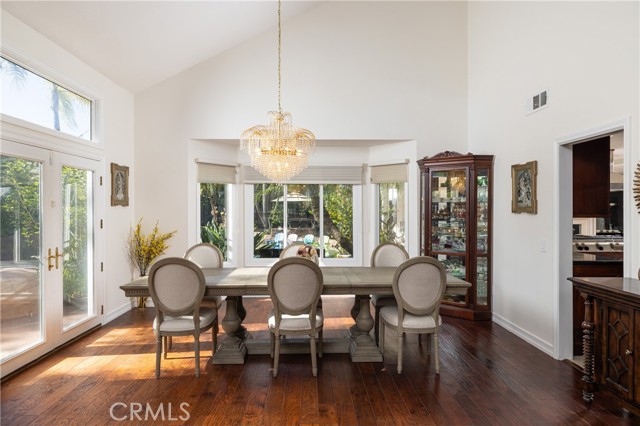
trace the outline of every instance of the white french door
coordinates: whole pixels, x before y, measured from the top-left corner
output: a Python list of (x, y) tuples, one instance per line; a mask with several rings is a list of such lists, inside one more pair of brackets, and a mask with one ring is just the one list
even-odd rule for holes
[(1, 150), (0, 217), (2, 244), (0, 263), (0, 313), (0, 353), (3, 376), (101, 323), (102, 286), (97, 278), (100, 265), (96, 260), (99, 234), (99, 221), (96, 217), (104, 198), (99, 181), (101, 165), (99, 161), (9, 141), (2, 140)]

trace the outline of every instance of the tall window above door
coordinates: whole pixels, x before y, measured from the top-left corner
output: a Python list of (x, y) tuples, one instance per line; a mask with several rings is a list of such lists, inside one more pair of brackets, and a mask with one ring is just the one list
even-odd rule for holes
[(199, 233), (201, 241), (213, 244), (222, 251), (225, 262), (231, 259), (232, 246), (229, 236), (231, 235), (230, 230), (229, 208), (231, 200), (231, 194), (232, 184), (235, 183), (236, 170), (235, 166), (229, 166), (204, 163), (198, 163), (199, 217)]
[(406, 220), (407, 214), (405, 193), (407, 177), (407, 164), (405, 163), (376, 166), (371, 166), (371, 181), (375, 184), (377, 200), (377, 235), (378, 243), (390, 242), (398, 244), (406, 247)]
[(66, 87), (29, 70), (13, 61), (0, 56), (0, 73), (2, 85), (0, 108), (0, 113), (34, 124), (88, 141), (93, 141), (93, 128), (92, 117), (93, 101)]

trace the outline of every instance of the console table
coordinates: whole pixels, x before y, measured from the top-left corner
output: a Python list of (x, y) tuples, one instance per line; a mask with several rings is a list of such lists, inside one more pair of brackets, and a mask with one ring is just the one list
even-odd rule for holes
[[(350, 353), (352, 362), (382, 362), (382, 355), (370, 333), (375, 323), (370, 310), (370, 294), (393, 295), (392, 283), (396, 267), (322, 267), (324, 285), (322, 295), (358, 295), (363, 297), (356, 298), (358, 305), (351, 312), (356, 323), (347, 332), (344, 339), (324, 339), (323, 344), (323, 351), (329, 353)], [(213, 358), (213, 364), (243, 364), (247, 353), (270, 354), (269, 340), (252, 339), (242, 323), (246, 313), (242, 304), (242, 296), (257, 295), (268, 295), (267, 280), (269, 268), (203, 268), (206, 282), (205, 298), (213, 296), (226, 296), (226, 312), (221, 324), (226, 336), (220, 344)], [(141, 277), (120, 287), (128, 297), (149, 297), (147, 277)], [(470, 287), (470, 283), (451, 276), (447, 276), (447, 289), (465, 289)], [(282, 353), (308, 350), (308, 344), (296, 346), (295, 342), (282, 348)]]
[(631, 278), (611, 277), (572, 277), (568, 279), (584, 299), (585, 313), (583, 324), (584, 375), (582, 379), (584, 383), (583, 398), (588, 404), (592, 402), (598, 384), (605, 386), (613, 392), (635, 405), (640, 405), (640, 364), (639, 360), (640, 348), (640, 280)]

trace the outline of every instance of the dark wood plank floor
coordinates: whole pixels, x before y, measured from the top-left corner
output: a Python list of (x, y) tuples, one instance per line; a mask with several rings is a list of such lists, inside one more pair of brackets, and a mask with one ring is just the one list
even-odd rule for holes
[[(629, 406), (605, 391), (599, 392), (592, 407), (587, 409), (580, 398), (580, 372), (565, 362), (556, 361), (492, 322), (472, 322), (445, 317), (441, 337), (441, 374), (436, 378), (432, 360), (425, 356), (426, 345), (419, 344), (417, 337), (411, 334), (406, 340), (403, 375), (396, 374), (396, 340), (389, 334), (385, 363), (351, 363), (346, 354), (326, 354), (318, 361), (319, 377), (312, 377), (309, 355), (282, 355), (278, 378), (271, 378), (271, 358), (267, 355), (251, 355), (245, 365), (212, 365), (209, 361), (211, 342), (210, 333), (203, 338), (202, 376), (195, 379), (192, 343), (188, 338), (176, 338), (169, 360), (163, 360), (161, 379), (154, 379), (155, 341), (150, 327), (154, 312), (153, 308), (142, 311), (135, 309), (8, 380), (1, 385), (1, 422), (3, 426), (68, 425), (88, 426), (133, 424), (154, 425), (552, 425), (640, 425), (637, 409)], [(352, 321), (349, 315), (351, 298), (332, 297), (324, 299), (324, 310), (327, 318), (325, 337), (337, 337)], [(264, 319), (271, 307), (269, 299), (247, 299), (245, 305), (249, 313), (244, 323), (256, 338), (268, 338)]]

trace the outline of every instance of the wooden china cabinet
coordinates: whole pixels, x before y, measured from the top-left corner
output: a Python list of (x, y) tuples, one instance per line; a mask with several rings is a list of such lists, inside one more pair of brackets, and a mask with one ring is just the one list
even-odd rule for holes
[(443, 263), (448, 273), (471, 283), (471, 288), (446, 293), (441, 304), (441, 314), (474, 320), (490, 320), (492, 316), (491, 303), (492, 292), (491, 287), (491, 244), (493, 159), (493, 155), (476, 155), (445, 151), (430, 157), (426, 157), (418, 161), (421, 173), (421, 254), (434, 257)]

